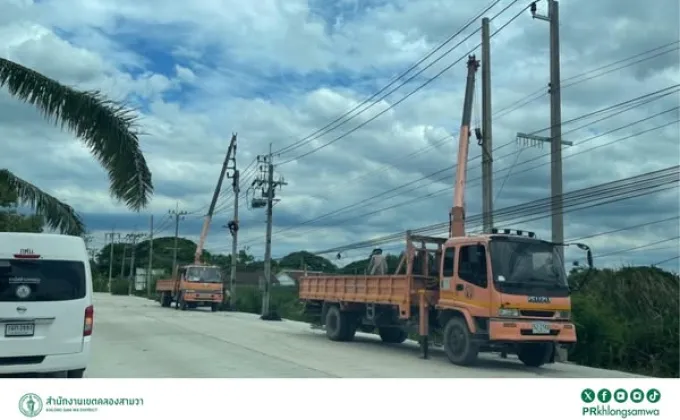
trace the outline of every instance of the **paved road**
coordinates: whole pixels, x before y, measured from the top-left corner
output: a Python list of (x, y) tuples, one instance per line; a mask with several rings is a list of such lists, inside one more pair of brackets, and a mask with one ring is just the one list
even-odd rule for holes
[(99, 294), (95, 296), (95, 322), (92, 361), (85, 376), (104, 378), (172, 377), (177, 378), (238, 377), (510, 377), (633, 377), (625, 373), (588, 368), (567, 364), (555, 364), (533, 370), (512, 359), (502, 360), (496, 355), (484, 356), (478, 367), (472, 368), (460, 367), (450, 364), (442, 351), (433, 350), (431, 360), (419, 359), (417, 346), (413, 344), (384, 345), (376, 335), (358, 334), (356, 341), (349, 343), (337, 343), (328, 341), (323, 332), (312, 330), (309, 325), (292, 321), (266, 322), (253, 315), (223, 312), (213, 313), (203, 310), (178, 311), (161, 307), (157, 302), (135, 297), (122, 297)]

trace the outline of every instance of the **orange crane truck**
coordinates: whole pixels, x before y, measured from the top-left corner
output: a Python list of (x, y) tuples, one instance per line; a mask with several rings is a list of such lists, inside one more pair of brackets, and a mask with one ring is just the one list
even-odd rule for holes
[(215, 265), (207, 265), (201, 262), (204, 245), (225, 174), (232, 155), (236, 149), (236, 134), (233, 134), (209, 208), (204, 220), (200, 238), (196, 248), (193, 264), (181, 266), (173, 266), (172, 278), (157, 281), (156, 290), (162, 307), (170, 307), (173, 301), (176, 302), (176, 309), (184, 310), (201, 306), (210, 306), (213, 312), (217, 310), (225, 298), (229, 299), (229, 292), (225, 290), (220, 267)]
[(341, 276), (335, 275), (304, 275), (299, 282), (299, 297), (304, 305), (304, 311), (325, 327), (327, 337), (334, 341), (351, 341), (358, 330), (378, 333), (384, 343), (403, 343), (411, 332), (418, 333), (423, 358), (428, 358), (430, 332), (440, 332), (445, 353), (453, 364), (472, 365), (480, 352), (515, 353), (525, 365), (536, 367), (555, 361), (555, 351), (558, 345), (569, 345), (576, 342), (576, 330), (571, 318), (570, 290), (562, 258), (562, 247), (575, 245), (586, 252), (588, 267), (592, 270), (592, 252), (583, 244), (560, 244), (538, 239), (534, 233), (507, 229), (493, 229), (485, 234), (465, 235), (464, 192), (474, 80), (479, 63), (470, 55), (459, 143), (458, 162), (448, 239), (406, 233), (406, 249), (394, 274)]

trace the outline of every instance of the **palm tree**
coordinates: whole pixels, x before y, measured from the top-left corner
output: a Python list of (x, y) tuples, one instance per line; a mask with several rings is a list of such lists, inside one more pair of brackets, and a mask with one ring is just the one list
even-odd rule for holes
[[(108, 99), (96, 91), (80, 91), (64, 85), (33, 70), (0, 57), (0, 87), (6, 87), (11, 95), (38, 108), (45, 118), (75, 134), (87, 147), (108, 173), (111, 195), (126, 204), (128, 208), (136, 211), (146, 207), (153, 191), (152, 176), (139, 145), (136, 114), (122, 105)], [(43, 217), (46, 225), (63, 233), (78, 235), (84, 234), (84, 224), (72, 207), (64, 203), (6, 169), (0, 169), (0, 182), (21, 204), (30, 206), (38, 215)]]

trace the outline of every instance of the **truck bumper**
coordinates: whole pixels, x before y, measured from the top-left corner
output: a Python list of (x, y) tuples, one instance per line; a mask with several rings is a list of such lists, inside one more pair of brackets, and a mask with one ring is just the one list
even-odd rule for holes
[[(575, 326), (571, 323), (563, 322), (516, 319), (502, 319), (494, 318), (489, 321), (489, 341), (514, 342), (551, 342), (567, 344), (577, 342)], [(544, 331), (535, 332), (534, 328), (536, 323), (544, 325), (538, 327), (543, 327), (547, 324), (549, 331)]]
[(223, 299), (221, 294), (209, 293), (185, 293), (184, 298), (185, 302), (206, 303), (221, 303)]

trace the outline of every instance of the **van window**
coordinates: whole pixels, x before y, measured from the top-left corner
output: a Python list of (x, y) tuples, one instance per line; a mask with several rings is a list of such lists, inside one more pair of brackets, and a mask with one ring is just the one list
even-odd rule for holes
[(38, 260), (0, 259), (0, 302), (31, 302), (64, 301), (82, 299), (86, 294), (86, 276), (84, 263), (80, 261)]

